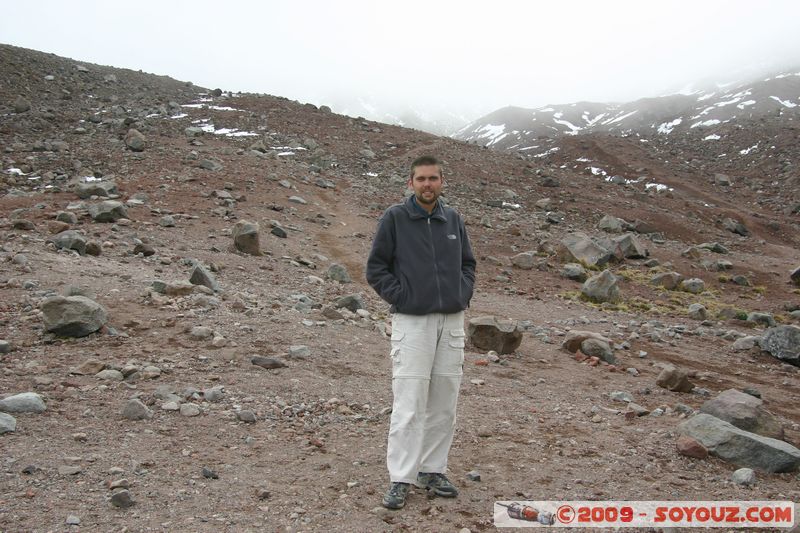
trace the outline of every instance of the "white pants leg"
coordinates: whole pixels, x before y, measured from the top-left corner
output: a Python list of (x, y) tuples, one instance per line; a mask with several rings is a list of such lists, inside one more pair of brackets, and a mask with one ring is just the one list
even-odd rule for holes
[(464, 312), (449, 314), (411, 315), (395, 314), (392, 321), (393, 405), (388, 441), (387, 465), (392, 482), (415, 483), (418, 472), (446, 472), (447, 458), (455, 427), (456, 408), (464, 358)]

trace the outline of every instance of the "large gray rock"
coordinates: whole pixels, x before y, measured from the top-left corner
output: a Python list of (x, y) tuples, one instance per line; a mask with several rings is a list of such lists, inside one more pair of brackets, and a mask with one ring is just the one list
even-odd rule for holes
[(693, 294), (697, 294), (702, 293), (705, 289), (705, 284), (703, 280), (698, 278), (693, 278), (684, 280), (679, 284), (682, 290)]
[(586, 235), (579, 232), (567, 234), (560, 242), (557, 251), (558, 259), (563, 262), (575, 262), (590, 266), (604, 266), (613, 256), (612, 252), (600, 246)]
[(95, 204), (89, 205), (87, 209), (92, 219), (97, 222), (115, 222), (124, 218), (128, 218), (125, 205), (121, 202), (113, 200), (108, 200)]
[(581, 344), (580, 351), (586, 355), (592, 357), (597, 357), (604, 361), (608, 362), (610, 364), (616, 364), (616, 362), (613, 351), (609, 343), (595, 338), (586, 338)]
[(138, 399), (132, 399), (128, 401), (123, 409), (122, 414), (123, 418), (134, 421), (137, 420), (143, 420), (151, 418), (153, 416), (153, 412), (144, 404)]
[(0, 412), (11, 413), (43, 413), (46, 409), (46, 405), (40, 395), (32, 392), (27, 392), (6, 397), (0, 401)]
[(689, 381), (687, 372), (671, 366), (663, 369), (657, 378), (656, 383), (659, 386), (674, 392), (680, 392), (687, 393), (693, 391), (694, 385)]
[(707, 309), (702, 304), (698, 303), (692, 303), (688, 308), (688, 314), (690, 318), (701, 321), (706, 320), (707, 316)]
[(475, 347), (486, 351), (493, 350), (500, 354), (506, 354), (511, 353), (519, 347), (522, 341), (523, 335), (522, 331), (514, 322), (499, 320), (493, 316), (485, 316), (470, 319), (468, 323), (468, 335), (471, 342)]
[(599, 229), (609, 233), (621, 233), (630, 229), (631, 225), (624, 220), (610, 215), (606, 215), (598, 222), (598, 227)]
[(649, 252), (645, 246), (641, 242), (635, 234), (631, 233), (626, 234), (612, 239), (616, 249), (616, 254), (620, 255), (625, 258), (634, 259), (645, 258), (649, 256)]
[(100, 329), (108, 320), (107, 312), (100, 304), (84, 296), (56, 296), (45, 299), (41, 306), (46, 331), (68, 337), (82, 337), (90, 334)]
[(21, 96), (18, 96), (13, 103), (14, 113), (23, 113), (29, 111), (31, 108), (31, 104), (28, 100)]
[(708, 414), (702, 413), (696, 415), (680, 424), (677, 429), (679, 433), (695, 439), (708, 449), (710, 454), (743, 467), (747, 467), (775, 473), (796, 471), (800, 465), (800, 450), (785, 442), (742, 430), (727, 422)]
[(795, 285), (800, 286), (800, 266), (793, 271), (791, 272), (790, 277), (791, 280)]
[(115, 183), (110, 181), (106, 182), (102, 181), (94, 181), (96, 182), (80, 183), (76, 189), (76, 194), (82, 199), (90, 198), (91, 196), (106, 197), (120, 194)]
[(129, 149), (133, 151), (140, 152), (144, 150), (146, 143), (145, 137), (142, 133), (135, 129), (130, 129), (125, 136), (124, 141), (126, 145)]
[(575, 353), (582, 348), (584, 342), (588, 339), (594, 339), (610, 345), (613, 342), (608, 338), (598, 333), (588, 331), (572, 330), (566, 333), (565, 339), (562, 344), (562, 348), (572, 353)]
[(620, 297), (620, 293), (618, 285), (618, 279), (610, 270), (606, 270), (601, 273), (591, 277), (584, 283), (581, 289), (583, 296), (592, 301), (597, 303), (609, 302), (613, 303), (619, 301)]
[(746, 321), (749, 322), (761, 325), (765, 327), (775, 327), (777, 324), (773, 317), (770, 313), (758, 312), (752, 312), (748, 314)]
[(0, 413), (0, 435), (10, 432), (14, 432), (16, 428), (16, 419), (12, 416), (5, 413)]
[(219, 285), (214, 276), (210, 271), (200, 264), (196, 264), (193, 269), (189, 280), (191, 284), (205, 286), (216, 292), (219, 291)]
[(731, 218), (727, 218), (723, 220), (723, 227), (729, 231), (736, 234), (747, 237), (750, 233), (743, 223)]
[(764, 436), (780, 440), (784, 440), (784, 431), (782, 426), (775, 416), (762, 407), (763, 401), (756, 397), (734, 389), (729, 389), (720, 393), (717, 397), (707, 401), (700, 407), (700, 412), (712, 415), (733, 425), (743, 430), (755, 433)]
[(587, 272), (583, 266), (577, 263), (566, 263), (562, 268), (560, 273), (562, 277), (576, 281), (581, 282), (585, 282), (588, 276)]
[(86, 255), (87, 238), (75, 230), (66, 230), (48, 239), (48, 242), (52, 242), (59, 249), (69, 249), (77, 251), (81, 255)]
[(234, 245), (237, 250), (250, 255), (261, 256), (259, 229), (259, 225), (245, 220), (240, 220), (234, 226), (232, 230), (232, 236), (234, 240)]
[(350, 283), (352, 280), (346, 267), (340, 264), (335, 263), (331, 264), (327, 271), (327, 277), (332, 280), (337, 281), (341, 283)]
[(792, 365), (800, 366), (800, 327), (792, 325), (782, 325), (766, 330), (762, 336), (760, 341), (760, 345), (762, 349), (768, 352), (773, 356)]
[(654, 275), (649, 282), (654, 285), (663, 287), (668, 290), (675, 290), (683, 280), (683, 276), (677, 272), (666, 272)]
[(512, 257), (511, 260), (512, 265), (523, 270), (531, 270), (535, 265), (535, 255), (531, 252), (522, 252)]
[(346, 295), (338, 299), (334, 303), (334, 307), (337, 309), (342, 308), (346, 308), (352, 312), (356, 312), (360, 309), (366, 309), (366, 306), (360, 293), (355, 293), (357, 294)]

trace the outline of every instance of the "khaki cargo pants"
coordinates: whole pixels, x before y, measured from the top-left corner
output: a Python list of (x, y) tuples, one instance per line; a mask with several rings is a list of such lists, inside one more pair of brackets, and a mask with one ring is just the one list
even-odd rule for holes
[(412, 315), (397, 313), (393, 315), (391, 341), (393, 408), (388, 438), (387, 465), (392, 482), (415, 483), (418, 472), (446, 473), (448, 455), (454, 434), (457, 403), (464, 359), (465, 334), (464, 329), (464, 311), (451, 314)]

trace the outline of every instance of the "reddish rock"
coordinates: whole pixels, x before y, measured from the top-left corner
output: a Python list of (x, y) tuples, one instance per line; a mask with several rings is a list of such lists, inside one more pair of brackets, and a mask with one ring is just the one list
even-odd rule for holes
[(686, 435), (680, 435), (677, 441), (676, 445), (679, 453), (686, 456), (701, 459), (706, 459), (708, 456), (708, 449), (696, 440)]

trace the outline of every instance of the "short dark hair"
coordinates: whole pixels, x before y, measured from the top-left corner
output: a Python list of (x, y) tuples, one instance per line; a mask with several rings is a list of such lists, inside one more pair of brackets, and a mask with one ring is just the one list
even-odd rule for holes
[(443, 175), (442, 166), (442, 162), (434, 156), (428, 155), (424, 155), (417, 158), (412, 162), (410, 170), (410, 178), (413, 179), (416, 167), (421, 166), (437, 166), (439, 171), (440, 177), (444, 176)]

